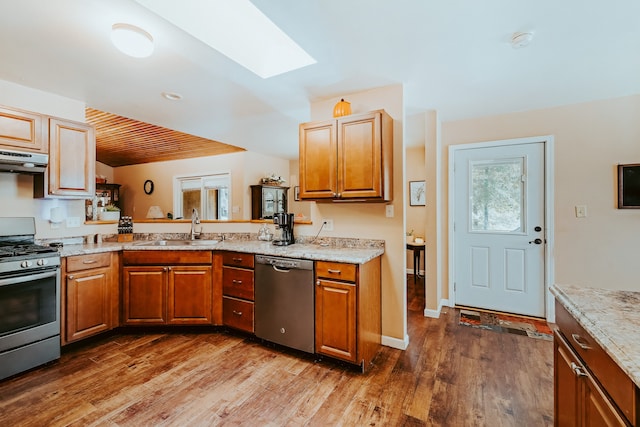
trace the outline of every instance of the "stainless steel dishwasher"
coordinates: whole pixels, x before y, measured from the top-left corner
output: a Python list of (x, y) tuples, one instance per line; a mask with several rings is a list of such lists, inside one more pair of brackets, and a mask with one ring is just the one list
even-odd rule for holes
[(255, 332), (256, 336), (265, 340), (310, 353), (314, 353), (315, 343), (314, 314), (315, 310), (314, 279), (314, 261), (259, 255), (255, 255)]

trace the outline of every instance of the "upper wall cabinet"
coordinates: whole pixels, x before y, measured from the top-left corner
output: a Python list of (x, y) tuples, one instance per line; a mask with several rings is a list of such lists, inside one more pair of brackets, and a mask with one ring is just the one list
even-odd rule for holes
[(49, 165), (46, 173), (34, 176), (34, 197), (90, 198), (94, 197), (95, 190), (95, 132), (93, 127), (86, 124), (53, 118), (49, 118)]
[(48, 146), (43, 135), (43, 115), (4, 107), (0, 107), (0, 146), (4, 146), (9, 148), (13, 147), (47, 154)]
[(378, 110), (369, 113), (345, 116), (327, 121), (304, 123), (299, 126), (300, 184), (300, 198), (304, 200), (329, 201), (387, 202), (392, 200), (392, 187), (393, 119), (383, 110)]

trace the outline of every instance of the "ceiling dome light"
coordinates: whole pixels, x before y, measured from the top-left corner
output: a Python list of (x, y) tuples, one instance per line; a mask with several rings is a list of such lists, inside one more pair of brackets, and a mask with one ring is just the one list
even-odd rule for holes
[(133, 57), (142, 58), (150, 56), (154, 50), (153, 38), (149, 33), (140, 28), (133, 25), (122, 23), (117, 23), (112, 25), (112, 29), (111, 38), (114, 45), (122, 52)]
[(533, 38), (533, 33), (529, 32), (516, 32), (512, 34), (511, 41), (511, 46), (515, 49), (523, 48), (529, 45)]

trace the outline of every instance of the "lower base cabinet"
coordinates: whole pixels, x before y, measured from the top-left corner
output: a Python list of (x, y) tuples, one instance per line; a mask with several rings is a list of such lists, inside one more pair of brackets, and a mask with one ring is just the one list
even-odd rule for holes
[(640, 415), (638, 409), (640, 402), (640, 394), (636, 386), (595, 341), (560, 304), (556, 302), (556, 319), (558, 326), (554, 333), (554, 425), (558, 427), (579, 426), (640, 426)]
[(128, 325), (156, 325), (171, 324), (194, 325), (212, 325), (213, 290), (212, 253), (204, 251), (125, 251), (123, 255), (123, 324)]
[(63, 284), (62, 289), (62, 345), (80, 340), (117, 327), (119, 323), (118, 309), (119, 283), (118, 253), (102, 253), (100, 254), (82, 255), (63, 258), (62, 265)]
[(316, 265), (315, 320), (315, 343), (316, 353), (332, 357), (360, 365), (363, 371), (375, 356), (380, 346), (381, 338), (381, 259), (378, 257), (364, 264), (354, 264), (318, 261)]
[(255, 333), (254, 324), (254, 256), (251, 254), (227, 251), (224, 251), (219, 254), (220, 264), (222, 268), (222, 285), (223, 299), (222, 303), (223, 325), (251, 333)]

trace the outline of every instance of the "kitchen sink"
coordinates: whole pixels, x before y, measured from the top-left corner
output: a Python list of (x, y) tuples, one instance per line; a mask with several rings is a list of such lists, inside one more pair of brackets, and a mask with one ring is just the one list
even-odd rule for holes
[(217, 244), (220, 240), (158, 240), (154, 241), (147, 241), (135, 243), (136, 246), (173, 246), (208, 246)]

